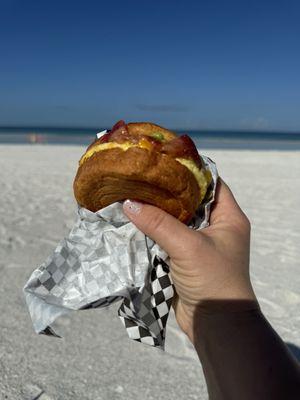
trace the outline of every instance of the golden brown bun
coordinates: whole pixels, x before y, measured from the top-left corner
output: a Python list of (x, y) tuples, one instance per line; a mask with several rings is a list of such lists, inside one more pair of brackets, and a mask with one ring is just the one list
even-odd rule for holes
[[(163, 209), (183, 222), (187, 222), (194, 214), (198, 205), (200, 190), (194, 175), (184, 166), (168, 155), (136, 147), (132, 147), (125, 151), (119, 148), (100, 151), (94, 154), (79, 167), (74, 182), (74, 192), (77, 202), (82, 206), (94, 212), (115, 202), (130, 199), (137, 200), (152, 204)], [(129, 129), (134, 129), (134, 124), (128, 124)]]

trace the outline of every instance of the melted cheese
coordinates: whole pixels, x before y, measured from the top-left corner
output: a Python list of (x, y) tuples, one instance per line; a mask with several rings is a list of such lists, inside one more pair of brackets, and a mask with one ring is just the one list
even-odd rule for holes
[[(176, 158), (176, 161), (183, 165), (191, 171), (195, 177), (197, 181), (200, 188), (200, 192), (199, 205), (206, 194), (207, 188), (211, 180), (211, 175), (207, 171), (203, 171), (197, 167), (196, 163), (190, 159), (180, 158)], [(94, 154), (100, 151), (116, 148), (119, 148), (125, 151), (132, 147), (137, 147), (144, 148), (150, 150), (149, 146), (148, 141), (142, 139), (139, 143), (135, 144), (128, 142), (120, 143), (110, 142), (99, 144), (94, 146), (83, 155), (79, 161), (79, 165), (81, 165), (89, 158)]]

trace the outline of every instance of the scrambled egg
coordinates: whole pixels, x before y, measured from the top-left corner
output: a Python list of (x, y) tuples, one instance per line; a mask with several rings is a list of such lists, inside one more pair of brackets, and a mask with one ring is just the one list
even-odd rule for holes
[(201, 203), (207, 191), (207, 188), (210, 183), (211, 179), (211, 173), (207, 174), (206, 171), (204, 171), (198, 168), (196, 164), (193, 160), (181, 158), (176, 158), (176, 160), (190, 170), (193, 174), (197, 181), (200, 188), (200, 195), (199, 204)]
[[(106, 150), (110, 149), (117, 148), (117, 147), (123, 149), (124, 151), (129, 149), (131, 147), (136, 146), (129, 142), (122, 143), (122, 144), (110, 142), (108, 142), (106, 143), (99, 144), (94, 146), (84, 154), (81, 158), (79, 162), (79, 165), (81, 165), (89, 158), (95, 153), (100, 152), (98, 151)], [(136, 147), (138, 147), (137, 144)]]

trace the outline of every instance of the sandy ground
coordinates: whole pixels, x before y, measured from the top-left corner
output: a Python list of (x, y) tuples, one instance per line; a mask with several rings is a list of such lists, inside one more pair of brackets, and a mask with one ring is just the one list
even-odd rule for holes
[[(177, 327), (173, 315), (169, 321), (167, 335), (167, 349), (165, 353), (129, 340), (116, 314), (117, 306), (104, 310), (94, 310), (75, 313), (59, 322), (65, 333), (64, 340), (35, 335), (23, 300), (22, 287), (32, 271), (42, 262), (71, 227), (75, 218), (76, 206), (72, 196), (72, 182), (78, 159), (84, 149), (79, 147), (37, 146), (6, 146), (0, 146), (0, 328), (0, 399), (80, 400), (135, 399), (208, 399), (201, 367), (192, 348)], [(300, 346), (300, 276), (299, 272), (300, 256), (300, 152), (266, 152), (226, 151), (205, 151), (216, 162), (223, 177), (231, 186), (238, 200), (252, 222), (252, 251), (251, 258), (253, 283), (263, 310), (270, 321), (286, 342)]]

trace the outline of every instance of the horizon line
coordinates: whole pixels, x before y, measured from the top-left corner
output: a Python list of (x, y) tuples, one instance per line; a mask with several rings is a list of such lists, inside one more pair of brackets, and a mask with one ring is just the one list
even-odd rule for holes
[[(253, 129), (249, 128), (202, 128), (169, 128), (177, 132), (182, 132), (186, 131), (193, 132), (245, 132), (250, 132), (273, 133), (296, 134), (300, 134), (300, 130), (290, 130), (258, 128)], [(0, 125), (0, 130), (7, 129), (11, 130), (16, 129), (20, 129), (33, 130), (37, 129), (41, 130), (45, 129), (46, 130), (50, 129), (61, 130), (65, 129), (72, 130), (81, 130), (98, 131), (108, 129), (104, 127), (100, 127), (90, 126), (92, 127), (84, 126), (79, 126), (63, 125), (59, 126), (49, 125), (40, 125), (42, 126), (34, 125)]]

